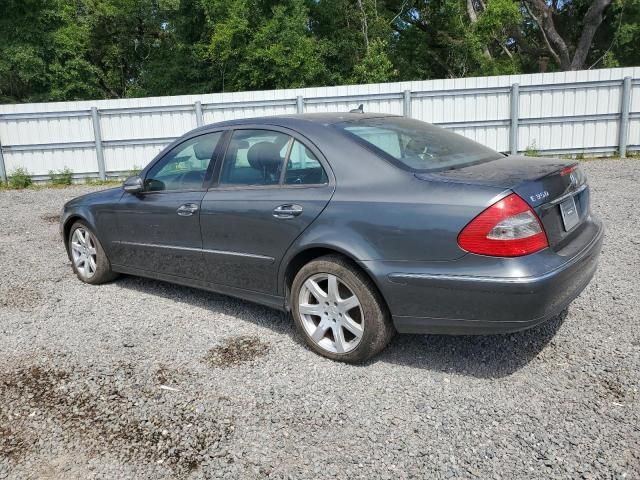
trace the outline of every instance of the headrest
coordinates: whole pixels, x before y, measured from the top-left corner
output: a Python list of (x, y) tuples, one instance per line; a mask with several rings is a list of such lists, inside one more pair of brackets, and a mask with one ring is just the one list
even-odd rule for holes
[(280, 156), (280, 150), (274, 143), (268, 142), (261, 142), (253, 145), (247, 152), (247, 159), (252, 168), (260, 170), (265, 169), (274, 169), (280, 166), (282, 159)]
[(412, 138), (405, 147), (405, 150), (411, 154), (418, 155), (424, 154), (427, 149), (429, 143), (427, 139), (420, 139)]
[(207, 135), (205, 135), (198, 141), (193, 145), (194, 154), (198, 160), (210, 160), (212, 156), (217, 142), (217, 138)]

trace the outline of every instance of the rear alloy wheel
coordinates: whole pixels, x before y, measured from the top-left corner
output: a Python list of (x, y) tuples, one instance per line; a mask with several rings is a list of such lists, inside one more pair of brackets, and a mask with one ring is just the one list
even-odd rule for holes
[(362, 308), (359, 300), (349, 287), (335, 275), (326, 273), (320, 273), (308, 278), (303, 284), (299, 294), (298, 309), (305, 332), (322, 348), (333, 353), (346, 353), (356, 348), (363, 335)]
[(88, 227), (83, 222), (76, 222), (71, 229), (69, 237), (69, 251), (74, 271), (80, 280), (86, 283), (94, 284), (98, 284), (113, 280), (117, 275), (111, 271), (110, 263), (98, 239)]
[(291, 306), (296, 324), (309, 346), (318, 353), (331, 359), (349, 362), (361, 362), (376, 354), (386, 346), (395, 331), (390, 320), (388, 312), (377, 290), (368, 277), (340, 256), (331, 255), (314, 260), (302, 268), (292, 283)]

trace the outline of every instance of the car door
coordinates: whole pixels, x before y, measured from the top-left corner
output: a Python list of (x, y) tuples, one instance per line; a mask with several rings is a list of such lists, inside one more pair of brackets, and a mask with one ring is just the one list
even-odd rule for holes
[(277, 295), (277, 269), (283, 256), (290, 245), (324, 209), (334, 192), (334, 181), (328, 166), (318, 150), (306, 142), (304, 138), (285, 130), (235, 129), (232, 134), (222, 163), (219, 169), (218, 181), (204, 196), (201, 212), (201, 224), (206, 274), (209, 282), (270, 295)]
[(216, 148), (222, 136), (222, 132), (213, 132), (190, 138), (174, 147), (143, 172), (144, 191), (137, 194), (124, 193), (118, 205), (118, 238), (113, 256), (113, 263), (123, 267), (189, 278), (202, 278), (202, 243), (200, 227), (200, 205), (205, 192), (204, 184), (209, 182), (212, 172)]

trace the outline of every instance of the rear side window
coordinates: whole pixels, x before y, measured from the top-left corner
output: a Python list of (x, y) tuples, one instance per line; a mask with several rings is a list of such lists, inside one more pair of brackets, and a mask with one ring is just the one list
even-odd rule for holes
[(287, 168), (285, 176), (285, 184), (290, 185), (297, 185), (324, 184), (328, 182), (328, 179), (324, 169), (316, 157), (309, 149), (295, 139), (292, 146), (287, 164)]
[(233, 132), (224, 160), (219, 185), (250, 186), (297, 185), (320, 185), (328, 183), (328, 177), (321, 163), (313, 153), (299, 141), (284, 133), (267, 130), (237, 130)]
[(425, 172), (460, 168), (469, 165), (493, 160), (501, 158), (501, 154), (474, 141), (445, 129), (420, 121), (404, 118), (371, 118), (337, 124), (335, 126), (404, 168), (414, 171)]
[(225, 185), (275, 185), (279, 183), (285, 158), (292, 138), (285, 134), (279, 132), (264, 130), (235, 130), (233, 134), (224, 159), (222, 174), (220, 184)]

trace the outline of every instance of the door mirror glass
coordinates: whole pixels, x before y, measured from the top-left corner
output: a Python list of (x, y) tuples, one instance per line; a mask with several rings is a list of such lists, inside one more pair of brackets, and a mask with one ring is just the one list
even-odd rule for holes
[(124, 181), (123, 186), (124, 191), (132, 194), (136, 194), (142, 192), (144, 188), (143, 181), (141, 177), (136, 175), (128, 178)]

